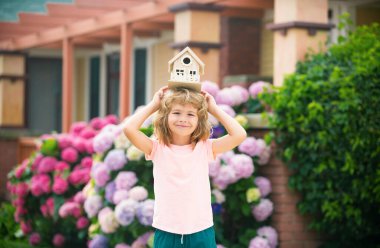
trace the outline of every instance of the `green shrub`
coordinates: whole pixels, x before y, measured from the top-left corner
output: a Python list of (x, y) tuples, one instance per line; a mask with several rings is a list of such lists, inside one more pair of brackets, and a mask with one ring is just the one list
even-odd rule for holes
[(283, 86), (279, 88), (275, 94), (260, 96), (264, 101), (271, 105), (274, 113), (271, 123), (273, 130), (271, 136), (278, 148), (278, 154), (282, 159), (295, 173), (289, 180), (289, 185), (302, 193), (303, 197), (297, 206), (302, 214), (312, 214), (313, 218), (310, 227), (327, 234), (332, 238), (326, 241), (325, 247), (372, 247), (380, 242), (380, 107), (380, 28), (378, 24), (364, 26), (359, 28), (337, 44), (330, 47), (325, 54), (308, 55), (305, 62), (298, 63), (295, 73), (286, 78)]

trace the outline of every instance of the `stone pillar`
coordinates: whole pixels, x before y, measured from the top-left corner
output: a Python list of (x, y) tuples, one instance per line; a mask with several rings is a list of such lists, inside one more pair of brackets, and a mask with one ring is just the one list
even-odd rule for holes
[(25, 57), (22, 53), (18, 53), (0, 52), (0, 127), (24, 127), (25, 123)]
[(205, 64), (205, 74), (201, 76), (201, 80), (209, 80), (220, 83), (219, 75), (220, 65), (220, 46), (221, 48), (220, 39), (220, 17), (221, 7), (206, 5), (195, 3), (185, 3), (181, 4), (175, 5), (169, 8), (175, 15), (175, 39), (171, 47), (178, 50), (176, 53), (187, 46), (191, 48), (196, 54)]
[(276, 31), (274, 37), (274, 84), (279, 86), (283, 84), (284, 76), (295, 71), (297, 61), (303, 60), (307, 52), (312, 51), (317, 52), (324, 51), (327, 39), (327, 32), (334, 25), (328, 24), (328, 0), (275, 0), (274, 15), (274, 24), (267, 25), (267, 28)]

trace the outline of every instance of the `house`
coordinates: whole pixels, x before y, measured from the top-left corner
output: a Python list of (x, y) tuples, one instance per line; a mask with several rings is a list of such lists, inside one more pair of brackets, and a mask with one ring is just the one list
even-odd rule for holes
[(205, 73), (204, 72), (205, 65), (189, 47), (187, 47), (173, 57), (168, 63), (169, 67), (170, 78), (169, 83), (169, 87), (173, 87), (182, 86), (193, 88), (200, 91), (201, 87), (200, 79), (200, 75)]

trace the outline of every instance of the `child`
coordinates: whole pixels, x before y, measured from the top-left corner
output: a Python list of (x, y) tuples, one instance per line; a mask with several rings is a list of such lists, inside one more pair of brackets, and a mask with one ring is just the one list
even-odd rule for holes
[[(211, 204), (211, 193), (210, 188), (208, 162), (214, 159), (216, 155), (232, 149), (239, 145), (246, 137), (246, 133), (240, 124), (218, 107), (213, 97), (204, 91), (200, 93), (189, 89), (179, 88), (170, 90), (166, 87), (162, 87), (154, 96), (152, 101), (141, 110), (137, 112), (126, 121), (124, 132), (133, 145), (145, 153), (147, 159), (153, 161), (153, 167), (155, 202), (153, 222), (152, 226), (156, 228), (154, 242), (154, 248), (171, 248), (178, 247), (207, 248), (216, 247)], [(209, 139), (211, 126), (208, 121), (208, 112), (216, 117), (226, 129), (229, 134), (217, 139)], [(154, 123), (155, 134), (158, 140), (148, 138), (139, 129), (145, 120), (158, 110)]]

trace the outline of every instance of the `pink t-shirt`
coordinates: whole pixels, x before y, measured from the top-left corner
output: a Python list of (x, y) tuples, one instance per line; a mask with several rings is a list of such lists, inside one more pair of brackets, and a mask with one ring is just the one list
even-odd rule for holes
[(177, 234), (189, 234), (197, 232), (213, 226), (213, 217), (211, 205), (211, 192), (210, 187), (208, 162), (215, 159), (212, 150), (212, 140), (201, 141), (196, 144), (193, 150), (191, 145), (178, 146), (174, 145), (167, 146), (153, 139), (153, 146), (151, 154), (146, 155), (146, 159), (153, 161), (154, 190), (155, 200), (153, 222), (152, 226), (158, 229)]

